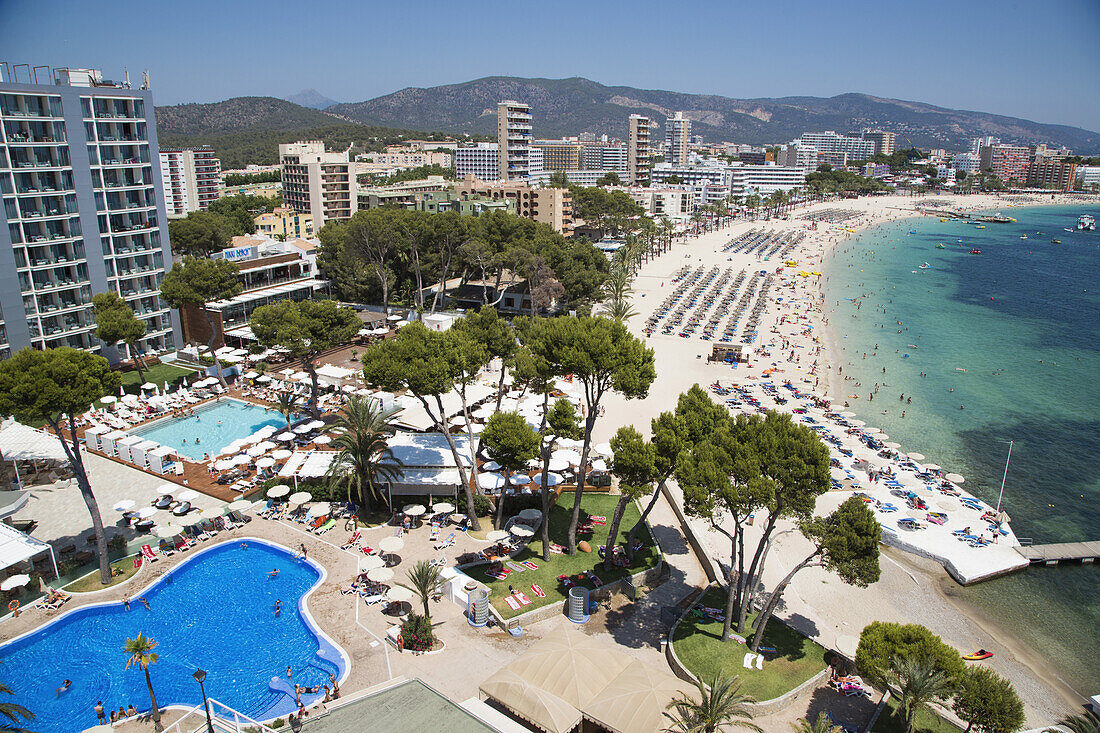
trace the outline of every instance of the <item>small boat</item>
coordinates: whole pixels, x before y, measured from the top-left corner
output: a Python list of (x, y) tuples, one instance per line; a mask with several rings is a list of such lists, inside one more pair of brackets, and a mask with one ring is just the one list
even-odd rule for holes
[(993, 657), (993, 653), (983, 649), (979, 649), (978, 651), (962, 656), (963, 659), (969, 661), (978, 661), (987, 659)]
[(1061, 240), (1056, 238), (1052, 238), (1051, 242), (1055, 244), (1061, 244), (1062, 242)]
[(1067, 228), (1062, 229), (1066, 232), (1070, 233), (1074, 233), (1074, 230)]
[(1028, 236), (1025, 234), (1020, 236), (1021, 239), (1028, 239)]
[(986, 228), (984, 224), (980, 224), (975, 227), (978, 229), (984, 229)]
[(1077, 223), (1077, 230), (1094, 231), (1095, 229), (1095, 218), (1091, 215), (1086, 214), (1079, 217)]
[(938, 244), (937, 244), (936, 248), (941, 249), (945, 249), (945, 245), (941, 243), (940, 243)]
[(967, 369), (963, 368), (959, 368), (957, 367), (956, 366), (955, 371), (962, 372), (967, 372)]
[(977, 249), (976, 248), (974, 249), (969, 250), (969, 253), (975, 255), (981, 255), (983, 250)]
[(920, 268), (918, 269), (927, 269), (931, 268), (931, 265), (927, 262), (926, 262), (918, 267)]

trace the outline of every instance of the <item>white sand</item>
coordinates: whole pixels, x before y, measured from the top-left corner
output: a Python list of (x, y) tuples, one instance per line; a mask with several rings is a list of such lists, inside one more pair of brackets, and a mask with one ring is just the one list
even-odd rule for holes
[[(783, 407), (762, 396), (760, 373), (773, 364), (780, 371), (769, 379), (778, 386), (788, 379), (801, 390), (843, 397), (842, 384), (827, 385), (828, 354), (818, 336), (825, 333), (826, 318), (816, 277), (796, 277), (794, 288), (773, 288), (752, 349), (768, 353), (757, 357), (749, 368), (707, 363), (713, 342), (700, 339), (701, 328), (690, 338), (662, 334), (659, 329), (647, 340), (644, 333), (646, 319), (673, 289), (672, 278), (683, 266), (743, 270), (749, 275), (764, 268), (773, 273), (783, 263), (775, 258), (764, 263), (756, 254), (726, 254), (721, 247), (750, 228), (776, 230), (807, 229), (803, 215), (822, 208), (861, 211), (860, 217), (840, 224), (819, 224), (790, 257), (800, 264), (793, 270), (817, 271), (826, 253), (856, 230), (914, 215), (913, 205), (935, 201), (955, 209), (1000, 209), (1011, 216), (1009, 205), (1052, 203), (1049, 196), (1024, 201), (993, 196), (933, 197), (882, 196), (817, 204), (792, 211), (790, 220), (739, 222), (728, 228), (674, 244), (672, 250), (643, 266), (634, 282), (636, 316), (628, 325), (655, 350), (657, 377), (645, 401), (627, 401), (615, 395), (606, 398), (606, 415), (597, 422), (595, 440), (605, 441), (622, 425), (630, 423), (646, 434), (650, 420), (660, 412), (674, 409), (676, 397), (696, 383), (705, 388), (716, 381), (747, 386), (766, 406), (789, 410), (803, 403), (792, 398)], [(984, 621), (971, 620), (966, 611), (951, 604), (937, 586), (947, 577), (943, 570), (922, 559), (891, 550), (882, 558), (883, 580), (867, 589), (844, 587), (836, 577), (814, 568), (801, 572), (784, 595), (784, 610), (778, 613), (834, 649), (840, 637), (855, 637), (873, 619), (923, 623), (964, 652), (983, 647), (996, 653), (991, 665), (1015, 683), (1027, 706), (1029, 724), (1049, 724), (1071, 708), (1072, 692), (1046, 683), (1051, 677), (1044, 660), (1011, 647), (1013, 642)], [(1003, 544), (972, 550), (950, 537), (950, 530), (974, 520), (959, 510), (945, 529), (928, 530), (903, 538), (989, 566), (993, 554), (1002, 553), (1001, 562), (1011, 564), (1013, 551)], [(808, 543), (795, 531), (777, 537), (763, 579), (768, 588), (808, 553)], [(728, 566), (728, 540), (697, 522), (693, 525), (708, 539), (714, 558)], [(908, 515), (904, 499), (890, 496), (882, 485), (870, 493), (899, 507), (897, 515), (878, 515), (885, 525), (895, 526), (896, 519)], [(820, 501), (819, 512), (828, 512), (850, 494), (832, 491)], [(870, 450), (848, 440), (856, 455), (887, 465)], [(779, 531), (793, 529), (791, 522), (780, 522)], [(922, 495), (936, 502), (939, 494), (926, 492)], [(741, 319), (735, 344), (739, 341), (745, 318)], [(786, 350), (778, 348), (782, 338), (790, 343)], [(908, 473), (906, 485), (920, 483)], [(748, 537), (746, 546), (755, 547), (755, 537)], [(773, 331), (784, 314), (788, 321)], [(864, 472), (862, 489), (869, 489)]]

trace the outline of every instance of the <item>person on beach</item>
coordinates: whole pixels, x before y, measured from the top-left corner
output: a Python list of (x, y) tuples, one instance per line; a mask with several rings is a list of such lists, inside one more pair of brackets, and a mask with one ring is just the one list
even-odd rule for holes
[(97, 718), (98, 723), (102, 724), (106, 724), (107, 720), (104, 707), (103, 706), (102, 701), (97, 701), (94, 708)]

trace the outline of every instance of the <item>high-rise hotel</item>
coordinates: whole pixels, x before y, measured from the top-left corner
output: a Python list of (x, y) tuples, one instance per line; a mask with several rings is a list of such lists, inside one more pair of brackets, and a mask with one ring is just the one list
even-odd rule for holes
[(529, 178), (531, 171), (532, 119), (529, 105), (509, 100), (498, 103), (499, 180), (525, 180)]
[[(22, 79), (12, 76), (7, 65), (0, 65), (0, 186), (6, 222), (0, 230), (0, 359), (24, 347), (45, 348), (67, 346), (99, 352), (102, 346), (93, 333), (92, 295), (110, 291), (122, 296), (148, 328), (141, 345), (146, 352), (177, 347), (178, 320), (159, 296), (159, 285), (172, 260), (168, 237), (152, 96), (146, 85), (133, 90), (128, 83), (105, 81), (97, 70), (36, 68)], [(112, 360), (132, 356), (124, 345), (102, 354)]]

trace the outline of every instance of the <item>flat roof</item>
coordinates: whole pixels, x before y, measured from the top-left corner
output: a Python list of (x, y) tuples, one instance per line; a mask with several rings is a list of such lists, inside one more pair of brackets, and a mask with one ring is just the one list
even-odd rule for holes
[(445, 731), (449, 733), (495, 733), (496, 729), (482, 722), (456, 704), (416, 678), (378, 693), (330, 710), (322, 716), (312, 712), (302, 726), (305, 733), (357, 733), (368, 729), (373, 733), (405, 733), (409, 731)]

